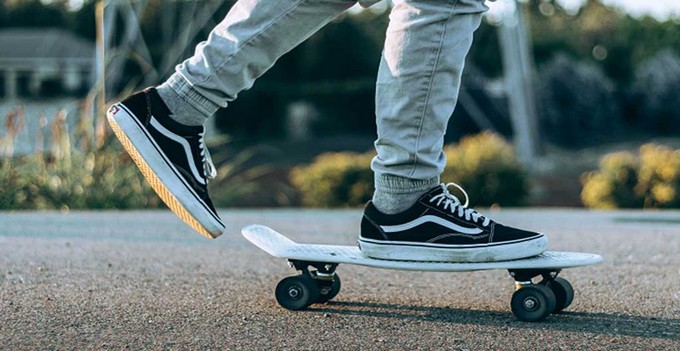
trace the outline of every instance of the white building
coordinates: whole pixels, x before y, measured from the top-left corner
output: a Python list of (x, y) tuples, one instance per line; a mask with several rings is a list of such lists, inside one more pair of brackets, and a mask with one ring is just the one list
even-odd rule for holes
[(47, 93), (53, 93), (57, 90), (64, 95), (76, 95), (86, 91), (95, 84), (95, 45), (67, 31), (59, 29), (17, 28), (0, 30), (0, 99), (11, 100), (22, 97), (40, 97)]

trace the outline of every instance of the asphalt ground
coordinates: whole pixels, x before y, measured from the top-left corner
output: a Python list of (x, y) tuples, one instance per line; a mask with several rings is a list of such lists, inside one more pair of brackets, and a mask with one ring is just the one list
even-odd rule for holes
[(577, 293), (573, 304), (563, 314), (551, 316), (541, 323), (518, 322), (510, 312), (509, 301), (514, 289), (511, 277), (503, 270), (461, 273), (427, 273), (383, 270), (347, 265), (337, 268), (343, 283), (342, 291), (332, 302), (294, 313), (277, 306), (273, 292), (278, 280), (295, 273), (283, 260), (270, 257), (242, 238), (239, 228), (252, 223), (266, 224), (301, 242), (355, 244), (361, 212), (357, 210), (326, 211), (280, 210), (221, 210), (229, 231), (217, 240), (206, 239), (188, 229), (168, 211), (138, 212), (32, 212), (0, 213), (0, 350), (168, 349), (173, 350), (542, 350), (680, 350), (680, 212), (591, 212), (579, 210), (506, 209), (489, 213), (496, 221), (548, 233), (552, 250), (594, 252), (605, 256), (603, 264), (566, 270), (560, 275), (570, 280)]

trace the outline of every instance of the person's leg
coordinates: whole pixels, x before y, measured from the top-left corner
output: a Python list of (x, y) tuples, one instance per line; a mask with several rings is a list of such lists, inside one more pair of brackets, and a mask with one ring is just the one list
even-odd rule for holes
[(208, 40), (198, 45), (194, 55), (178, 66), (174, 75), (158, 88), (159, 94), (172, 110), (176, 110), (174, 118), (184, 124), (201, 125), (220, 108), (226, 107), (228, 102), (235, 100), (239, 92), (251, 88), (256, 79), (266, 72), (283, 55), (291, 50), (357, 2), (349, 0), (240, 0), (232, 8), (227, 16), (210, 34)]
[(131, 96), (110, 108), (107, 117), (115, 134), (153, 188), (170, 209), (195, 230), (211, 239), (218, 236), (226, 229), (209, 198), (207, 184), (216, 174), (203, 139), (204, 123), (216, 110), (235, 98), (239, 92), (252, 86), (255, 80), (273, 65), (279, 57), (289, 51), (356, 2), (347, 0), (240, 0), (232, 8), (225, 18), (211, 33), (207, 41), (200, 44), (192, 57), (177, 67), (177, 72), (157, 89), (150, 88)]
[(378, 77), (376, 99), (378, 138), (375, 143), (377, 154), (372, 163), (376, 187), (373, 199), (366, 206), (361, 224), (360, 247), (365, 255), (380, 259), (475, 262), (516, 259), (541, 254), (547, 247), (547, 239), (543, 234), (507, 227), (496, 223), (472, 209), (448, 192), (448, 185), (438, 185), (439, 177), (446, 163), (443, 145), (447, 124), (456, 104), (465, 58), (471, 45), (473, 33), (480, 25), (481, 15), (487, 8), (482, 0), (395, 0)]
[(396, 0), (391, 15), (377, 80), (376, 107), (378, 138), (375, 143), (377, 154), (372, 163), (375, 176), (375, 187), (374, 204), (385, 213), (399, 213), (411, 206), (423, 193), (439, 183), (439, 177), (447, 160), (442, 150), (447, 124), (455, 106), (466, 56), (471, 46), (474, 32), (480, 25), (482, 15), (487, 9), (482, 0)]

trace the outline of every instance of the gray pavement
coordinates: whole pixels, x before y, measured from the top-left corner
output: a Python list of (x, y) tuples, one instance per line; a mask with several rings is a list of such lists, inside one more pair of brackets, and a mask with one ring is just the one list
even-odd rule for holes
[(354, 244), (361, 211), (247, 210), (222, 210), (229, 231), (217, 240), (208, 240), (192, 232), (168, 211), (138, 212), (34, 212), (0, 213), (0, 350), (142, 349), (345, 350), (521, 350), (531, 349), (598, 350), (680, 350), (680, 212), (600, 212), (526, 209), (494, 211), (490, 216), (502, 223), (548, 232), (552, 250), (598, 252), (606, 258), (601, 265), (567, 270), (561, 275), (570, 280), (576, 289), (576, 299), (566, 313), (550, 317), (542, 323), (526, 323), (515, 320), (508, 309), (514, 283), (505, 271), (458, 273), (427, 273), (381, 270), (345, 265), (338, 269), (344, 288), (332, 303), (314, 306), (308, 311), (290, 312), (279, 307), (272, 294), (279, 279), (295, 273), (283, 260), (272, 258), (240, 237), (240, 227), (254, 223), (267, 224), (301, 242)]

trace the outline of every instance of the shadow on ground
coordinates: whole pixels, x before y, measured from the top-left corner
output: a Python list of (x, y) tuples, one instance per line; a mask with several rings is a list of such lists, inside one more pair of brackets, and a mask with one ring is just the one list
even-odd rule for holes
[(559, 314), (548, 317), (545, 321), (537, 323), (522, 322), (515, 320), (509, 312), (454, 309), (455, 308), (362, 302), (342, 302), (332, 301), (318, 308), (310, 308), (309, 312), (343, 315), (352, 315), (387, 318), (399, 320), (418, 320), (434, 322), (464, 324), (471, 324), (487, 326), (508, 326), (532, 329), (548, 329), (569, 332), (582, 332), (612, 336), (650, 337), (673, 340), (680, 340), (680, 319), (664, 319), (649, 317), (602, 313), (572, 312), (565, 311)]

